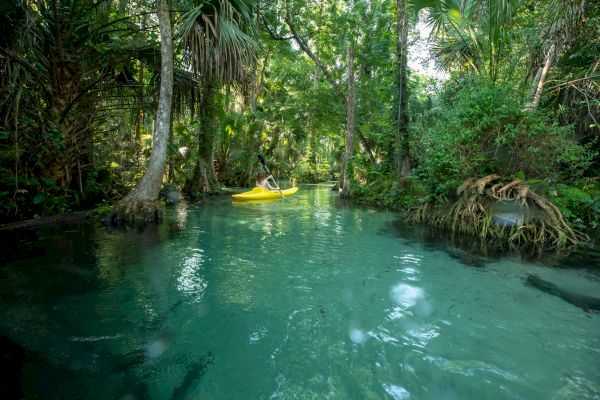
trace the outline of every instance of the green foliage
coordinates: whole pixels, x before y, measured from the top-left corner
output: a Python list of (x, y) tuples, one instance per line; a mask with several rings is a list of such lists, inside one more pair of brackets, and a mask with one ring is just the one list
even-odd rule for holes
[(303, 157), (296, 165), (291, 174), (291, 177), (296, 179), (300, 183), (317, 183), (326, 181), (330, 179), (331, 166), (326, 161), (318, 162), (312, 162), (305, 157)]
[(508, 87), (495, 85), (484, 80), (474, 79), (447, 84), (443, 93), (440, 111), (414, 128), (413, 137), (419, 138), (415, 144), (418, 150), (418, 174), (429, 189), (433, 198), (439, 199), (451, 196), (460, 183), (469, 177), (477, 177), (495, 173), (508, 178), (552, 178), (556, 180), (582, 173), (591, 163), (596, 153), (576, 143), (572, 137), (572, 129), (568, 126), (559, 126), (550, 122), (547, 115), (525, 111), (515, 92)]
[(559, 208), (566, 220), (570, 225), (582, 230), (587, 228), (596, 229), (600, 227), (600, 185), (595, 181), (590, 181), (577, 186), (560, 183), (554, 186), (549, 192), (550, 198)]
[(97, 205), (97, 213), (99, 217), (105, 217), (111, 214), (112, 212), (112, 206), (110, 202), (106, 199), (104, 199), (101, 203)]
[(379, 178), (374, 179), (367, 184), (361, 185), (353, 185), (352, 192), (353, 198), (360, 202), (379, 205), (393, 208), (406, 210), (420, 205), (426, 193), (426, 189), (416, 177), (409, 176), (399, 179), (394, 176), (384, 175), (379, 174)]

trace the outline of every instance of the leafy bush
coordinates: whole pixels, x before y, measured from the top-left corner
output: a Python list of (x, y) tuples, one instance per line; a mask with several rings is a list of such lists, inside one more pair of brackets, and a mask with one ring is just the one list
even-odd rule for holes
[(549, 123), (549, 117), (541, 112), (534, 113), (524, 110), (519, 96), (511, 88), (500, 86), (481, 80), (471, 80), (458, 84), (452, 83), (445, 86), (439, 111), (413, 128), (413, 137), (418, 138), (416, 142), (418, 167), (417, 172), (430, 191), (433, 199), (451, 197), (460, 183), (468, 177), (479, 177), (495, 173), (508, 178), (543, 178), (552, 177), (558, 180), (589, 168), (595, 153), (576, 143), (571, 137), (572, 130), (570, 126), (562, 127)]
[(323, 161), (319, 162), (311, 162), (306, 158), (302, 158), (292, 171), (291, 177), (297, 179), (298, 182), (305, 183), (317, 183), (325, 181), (329, 179), (331, 167), (328, 163)]
[(353, 185), (352, 191), (353, 197), (357, 201), (362, 202), (400, 209), (406, 209), (414, 207), (420, 204), (425, 197), (426, 191), (423, 185), (414, 177), (410, 176), (398, 179), (394, 176), (385, 176), (381, 175), (379, 178), (373, 179), (367, 184), (361, 185)]
[(600, 227), (600, 185), (596, 182), (590, 182), (576, 186), (572, 186), (565, 184), (558, 184), (549, 191), (549, 197), (555, 205), (557, 205), (567, 222), (571, 225), (582, 230), (588, 227), (592, 229), (596, 229)]

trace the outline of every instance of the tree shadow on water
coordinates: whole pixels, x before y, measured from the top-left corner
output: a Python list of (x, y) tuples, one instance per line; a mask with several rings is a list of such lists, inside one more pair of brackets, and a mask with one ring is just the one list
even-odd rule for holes
[[(600, 250), (591, 246), (580, 246), (575, 248), (556, 250), (541, 250), (535, 247), (517, 248), (505, 242), (485, 240), (477, 237), (455, 234), (424, 225), (412, 225), (403, 220), (396, 220), (383, 230), (380, 234), (392, 234), (402, 239), (409, 245), (422, 245), (425, 251), (442, 251), (466, 266), (478, 268), (485, 268), (487, 264), (509, 257), (532, 264), (552, 268), (577, 271), (576, 275), (582, 275), (591, 280), (600, 282)], [(594, 294), (580, 293), (572, 288), (568, 288), (558, 277), (563, 275), (551, 276), (544, 279), (534, 273), (527, 273), (523, 278), (523, 283), (527, 286), (559, 298), (583, 310), (587, 313), (597, 313), (600, 309), (600, 299)]]
[(391, 234), (404, 240), (406, 244), (417, 244), (423, 246), (425, 251), (442, 251), (467, 266), (481, 268), (492, 262), (508, 257), (522, 261), (556, 268), (573, 269), (585, 269), (600, 274), (600, 249), (590, 246), (581, 246), (557, 250), (540, 249), (534, 246), (518, 247), (504, 241), (484, 239), (474, 236), (457, 234), (426, 225), (409, 223), (401, 218), (392, 222), (383, 230), (381, 234)]

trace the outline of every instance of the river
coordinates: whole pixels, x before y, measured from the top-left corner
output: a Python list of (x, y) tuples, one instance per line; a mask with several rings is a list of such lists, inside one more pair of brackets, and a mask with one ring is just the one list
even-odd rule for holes
[(600, 297), (600, 265), (596, 257), (526, 259), (516, 255), (489, 256), (435, 240), (404, 224), (394, 212), (344, 203), (325, 185), (303, 186), (297, 194), (282, 201), (237, 204), (225, 197), (168, 208), (163, 224), (137, 229), (114, 229), (90, 223), (30, 230), (26, 240), (3, 241), (4, 254), (23, 244), (23, 253), (0, 268), (0, 358), (3, 373), (0, 389), (16, 397), (52, 399), (513, 399), (600, 399), (600, 315), (555, 292), (550, 294), (526, 282), (530, 273), (570, 294)]

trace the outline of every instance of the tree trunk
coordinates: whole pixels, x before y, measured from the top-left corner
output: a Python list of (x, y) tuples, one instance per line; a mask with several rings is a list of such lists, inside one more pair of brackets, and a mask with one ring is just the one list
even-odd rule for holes
[(171, 119), (169, 129), (169, 133), (167, 150), (168, 164), (168, 171), (167, 178), (168, 182), (173, 182), (174, 178), (174, 161), (175, 155), (171, 153), (171, 148), (173, 147), (174, 141), (173, 121), (171, 115)]
[(157, 200), (166, 168), (167, 147), (170, 124), (173, 87), (173, 52), (171, 24), (166, 0), (157, 0), (156, 4), (160, 31), (161, 45), (161, 72), (160, 91), (158, 109), (155, 122), (152, 151), (145, 174), (136, 187), (122, 202), (121, 206), (127, 219), (135, 218), (135, 214), (141, 210), (145, 212), (153, 209), (156, 216), (156, 205), (149, 205)]
[(193, 197), (197, 197), (217, 193), (219, 192), (220, 186), (214, 168), (214, 137), (215, 133), (214, 120), (214, 108), (213, 89), (212, 85), (207, 84), (202, 97), (200, 108), (200, 126), (198, 130), (198, 155), (192, 179), (188, 182), (186, 190), (189, 195)]
[(397, 41), (398, 75), (398, 127), (397, 142), (398, 160), (397, 165), (401, 176), (409, 175), (411, 170), (410, 157), (409, 132), (408, 100), (407, 67), (408, 43), (407, 44), (408, 30), (408, 17), (406, 0), (396, 0), (397, 10), (397, 29), (398, 37)]
[(348, 91), (347, 114), (347, 131), (345, 143), (345, 153), (342, 160), (340, 179), (339, 185), (341, 190), (341, 197), (349, 198), (351, 195), (351, 189), (350, 180), (348, 176), (349, 164), (353, 155), (353, 140), (354, 128), (355, 106), (354, 77), (354, 70), (353, 65), (354, 53), (352, 45), (348, 45)]
[[(342, 91), (341, 87), (336, 80), (335, 80), (325, 64), (314, 54), (307, 43), (298, 33), (292, 19), (289, 3), (286, 1), (286, 13), (285, 20), (293, 36), (294, 40), (297, 44), (311, 59), (324, 75), (327, 81), (331, 86), (335, 95), (343, 101), (347, 107), (348, 100)], [(368, 156), (372, 164), (375, 165), (376, 161), (369, 144), (362, 132), (359, 137), (364, 146)]]
[(135, 131), (135, 148), (138, 152), (140, 148), (141, 136), (141, 126), (143, 122), (144, 118), (144, 105), (143, 107), (144, 99), (144, 65), (142, 61), (139, 61), (139, 71), (138, 82), (139, 86), (138, 97), (138, 109), (136, 114)]
[(556, 49), (556, 45), (554, 43), (548, 51), (546, 55), (543, 67), (538, 81), (534, 80), (534, 85), (532, 91), (533, 95), (530, 102), (525, 108), (531, 111), (534, 111), (538, 108), (541, 97), (543, 90), (547, 77), (547, 75), (552, 63)]

